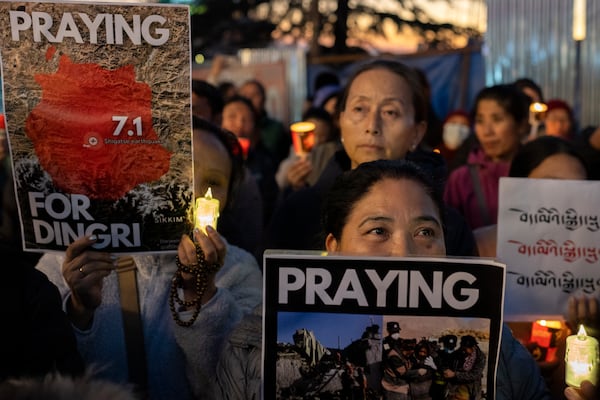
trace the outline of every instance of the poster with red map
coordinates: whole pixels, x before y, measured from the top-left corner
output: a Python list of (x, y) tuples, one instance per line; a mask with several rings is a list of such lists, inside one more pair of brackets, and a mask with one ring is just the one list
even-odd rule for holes
[(138, 4), (22, 2), (0, 2), (0, 50), (6, 123), (23, 238), (23, 249), (31, 251), (63, 250), (77, 238), (96, 234), (99, 239), (95, 247), (104, 251), (125, 253), (175, 251), (182, 233), (189, 230), (188, 213), (193, 195), (192, 172), (190, 89), (191, 66), (190, 58), (189, 11), (187, 6)]

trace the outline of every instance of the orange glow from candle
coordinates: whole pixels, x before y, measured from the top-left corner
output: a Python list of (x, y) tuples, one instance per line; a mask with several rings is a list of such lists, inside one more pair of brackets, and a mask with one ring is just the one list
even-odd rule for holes
[(537, 102), (535, 102), (530, 105), (530, 112), (535, 113), (542, 113), (547, 111), (547, 105), (543, 103)]
[(291, 125), (290, 128), (292, 134), (292, 138), (294, 150), (297, 155), (301, 156), (305, 155), (310, 152), (315, 142), (315, 136), (314, 132), (316, 127), (314, 123), (310, 122), (298, 122)]
[(244, 159), (246, 159), (248, 155), (250, 146), (250, 140), (247, 138), (242, 137), (238, 137), (238, 141), (239, 141)]

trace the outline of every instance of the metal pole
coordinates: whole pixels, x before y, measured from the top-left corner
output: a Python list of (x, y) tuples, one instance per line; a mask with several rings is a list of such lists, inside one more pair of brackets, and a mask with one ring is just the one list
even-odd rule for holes
[(581, 48), (582, 40), (575, 40), (575, 75), (574, 88), (573, 111), (576, 124), (580, 124), (581, 120), (581, 105), (582, 101), (581, 82)]

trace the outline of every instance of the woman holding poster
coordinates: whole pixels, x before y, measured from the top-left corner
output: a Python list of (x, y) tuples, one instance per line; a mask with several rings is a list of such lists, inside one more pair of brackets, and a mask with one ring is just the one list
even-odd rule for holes
[[(210, 385), (225, 334), (240, 320), (241, 316), (261, 301), (261, 273), (253, 256), (227, 242), (214, 228), (208, 226), (205, 233), (198, 229), (194, 229), (194, 242), (187, 236), (182, 237), (177, 258), (173, 254), (153, 255), (134, 255), (140, 315), (144, 336), (137, 338), (144, 343), (148, 387), (145, 391), (150, 399), (166, 399), (213, 398)], [(119, 279), (116, 273), (117, 257), (108, 253), (92, 250), (96, 239), (94, 235), (79, 239), (69, 246), (65, 254), (45, 254), (37, 265), (61, 291), (66, 312), (75, 330), (79, 349), (86, 364), (95, 367), (96, 377), (118, 382), (131, 381), (131, 371), (128, 367), (127, 347), (124, 330), (125, 321), (121, 313)], [(221, 212), (232, 199), (242, 169), (241, 150), (234, 136), (202, 120), (194, 119), (194, 176), (195, 192), (203, 194), (210, 187), (214, 198), (219, 200)], [(200, 269), (218, 267), (208, 272), (197, 274), (191, 267)]]
[[(342, 252), (348, 254), (388, 256), (424, 255), (431, 256), (446, 254), (444, 240), (442, 213), (443, 205), (431, 182), (418, 167), (408, 162), (379, 161), (360, 165), (357, 169), (345, 173), (337, 179), (328, 196), (324, 210), (324, 227), (327, 232), (326, 247), (329, 252)], [(541, 399), (550, 397), (544, 381), (534, 360), (523, 346), (514, 339), (506, 326), (502, 333), (496, 392), (496, 399)], [(401, 198), (403, 202), (392, 200)]]
[[(442, 256), (446, 254), (444, 238), (441, 196), (425, 173), (412, 162), (380, 160), (362, 164), (350, 171), (345, 172), (337, 178), (326, 198), (322, 221), (326, 235), (325, 246), (329, 253), (343, 253), (348, 255), (391, 256), (403, 257), (411, 255)], [(247, 317), (232, 333), (226, 344), (217, 368), (217, 380), (220, 387), (222, 398), (235, 399), (260, 398), (261, 342), (257, 337), (262, 330), (258, 307), (253, 314)], [(550, 394), (535, 362), (525, 348), (514, 339), (507, 327), (502, 330), (502, 335), (497, 379), (496, 398), (501, 400), (550, 399)], [(251, 339), (243, 340), (242, 333)]]

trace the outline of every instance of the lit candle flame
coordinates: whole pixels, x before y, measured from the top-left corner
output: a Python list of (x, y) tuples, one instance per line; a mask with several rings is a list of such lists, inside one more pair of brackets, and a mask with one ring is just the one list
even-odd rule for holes
[(542, 113), (546, 111), (547, 111), (547, 105), (543, 103), (537, 102), (535, 102), (530, 105), (530, 112), (537, 113)]

